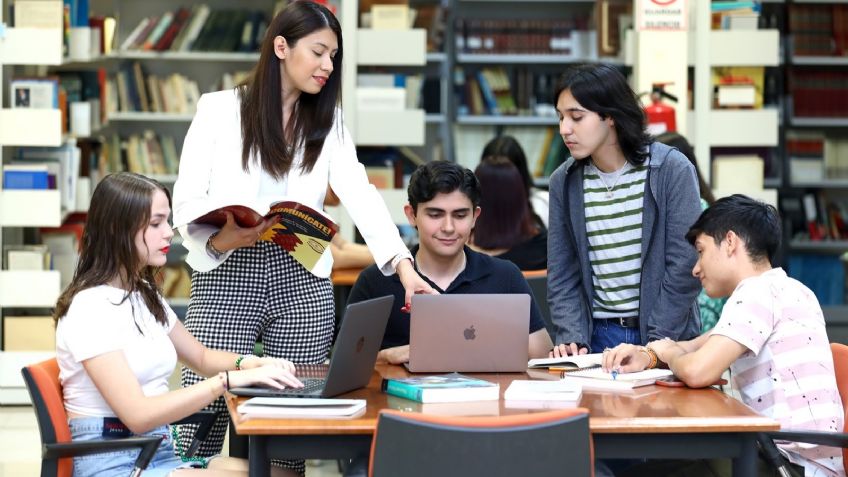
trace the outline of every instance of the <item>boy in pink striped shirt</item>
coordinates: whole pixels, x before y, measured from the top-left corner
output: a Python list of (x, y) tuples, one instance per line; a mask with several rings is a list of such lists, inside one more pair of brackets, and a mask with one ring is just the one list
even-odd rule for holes
[[(782, 429), (841, 432), (843, 428), (843, 410), (835, 379), (833, 361), (821, 308), (814, 294), (803, 284), (787, 276), (781, 268), (772, 268), (771, 261), (779, 245), (781, 234), (780, 219), (775, 208), (742, 195), (736, 195), (719, 200), (703, 213), (686, 235), (695, 247), (699, 257), (693, 271), (710, 297), (730, 296), (714, 329), (690, 341), (675, 342), (668, 339), (651, 342), (645, 348), (622, 344), (604, 355), (604, 368), (628, 372), (644, 369), (657, 359), (668, 366), (678, 378), (691, 387), (705, 387), (716, 381), (728, 367), (744, 402), (755, 410), (780, 422)], [(841, 449), (808, 444), (787, 442), (778, 444), (782, 454), (805, 476), (844, 476)]]

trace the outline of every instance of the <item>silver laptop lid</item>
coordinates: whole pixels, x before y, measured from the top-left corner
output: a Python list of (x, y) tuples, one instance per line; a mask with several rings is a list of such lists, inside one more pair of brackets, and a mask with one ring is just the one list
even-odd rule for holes
[(527, 366), (530, 306), (531, 300), (529, 294), (455, 294), (451, 295), (416, 295), (412, 297), (410, 332), (410, 353), (409, 370), (415, 372), (524, 372)]

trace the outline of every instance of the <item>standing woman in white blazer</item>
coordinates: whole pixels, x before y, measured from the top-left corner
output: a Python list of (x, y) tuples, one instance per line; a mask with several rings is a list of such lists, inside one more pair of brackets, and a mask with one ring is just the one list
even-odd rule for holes
[[(271, 22), (261, 47), (260, 59), (248, 81), (233, 90), (205, 94), (200, 98), (194, 119), (185, 138), (174, 195), (174, 222), (181, 225), (203, 214), (211, 205), (250, 201), (270, 204), (280, 199), (295, 200), (320, 211), (329, 184), (346, 207), (384, 274), (398, 273), (406, 291), (407, 304), (414, 293), (436, 293), (413, 269), (410, 252), (404, 245), (382, 199), (365, 175), (339, 108), (343, 48), (340, 23), (326, 7), (310, 1), (291, 2)], [(322, 363), (328, 356), (334, 329), (334, 303), (330, 278), (332, 254), (325, 254), (313, 275), (278, 246), (258, 239), (270, 222), (251, 228), (239, 228), (230, 217), (224, 227), (190, 224), (178, 228), (189, 251), (187, 262), (193, 269), (191, 299), (185, 321), (186, 328), (206, 346), (248, 355), (259, 338), (263, 342), (265, 354), (299, 363)], [(228, 421), (223, 399), (210, 406), (223, 414), (199, 455), (219, 453)], [(200, 377), (183, 367), (182, 384), (188, 387)], [(302, 460), (295, 468), (303, 474)]]

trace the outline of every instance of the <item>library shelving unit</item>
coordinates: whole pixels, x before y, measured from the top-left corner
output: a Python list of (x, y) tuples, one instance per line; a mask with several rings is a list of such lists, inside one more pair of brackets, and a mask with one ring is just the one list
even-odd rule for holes
[(780, 65), (780, 31), (775, 29), (741, 30), (711, 30), (710, 2), (692, 2), (694, 30), (689, 33), (689, 64), (694, 67), (694, 107), (687, 118), (687, 136), (694, 145), (701, 172), (709, 183), (711, 170), (711, 147), (775, 147), (779, 146), (780, 110), (776, 107), (764, 107), (760, 109), (715, 109), (712, 105), (711, 69), (715, 67), (738, 66), (776, 67)]
[[(784, 118), (787, 133), (805, 135), (812, 134), (826, 137), (825, 142), (836, 139), (844, 142), (848, 141), (848, 110), (818, 114), (809, 107), (800, 107), (793, 88), (787, 88), (787, 106)], [(824, 74), (835, 73), (843, 79), (832, 81), (831, 87), (845, 90), (848, 76), (848, 56), (816, 54), (799, 46), (798, 32), (794, 31), (790, 22), (785, 51), (785, 61), (789, 76), (808, 74)], [(827, 169), (828, 158), (822, 157), (821, 179), (798, 178), (793, 170), (794, 162), (787, 152), (785, 161), (788, 179), (785, 183), (785, 196), (790, 199), (810, 195), (816, 196), (819, 205), (831, 199), (843, 205), (848, 198), (848, 177), (841, 175), (831, 175)], [(786, 250), (796, 259), (805, 260), (815, 254), (819, 259), (838, 260), (848, 251), (848, 239), (809, 240), (804, 233), (787, 230), (784, 234), (787, 243)], [(830, 341), (848, 342), (848, 304), (836, 305), (823, 305)], [(786, 8), (791, 10), (794, 4), (804, 4), (798, 9), (830, 7), (848, 8), (848, 0), (827, 1), (791, 0)], [(792, 11), (786, 15), (797, 13), (795, 21), (802, 33), (809, 33), (813, 26), (802, 27), (808, 20), (804, 11)], [(839, 153), (839, 162), (846, 160), (846, 153)], [(824, 22), (831, 22), (830, 15), (825, 15)], [(827, 97), (826, 93), (819, 92), (816, 97)], [(840, 81), (840, 86), (832, 84)], [(833, 28), (837, 27), (834, 21)]]
[[(0, 250), (4, 249), (3, 242), (21, 242), (24, 228), (60, 225), (63, 214), (60, 205), (60, 194), (58, 190), (0, 190)], [(59, 109), (18, 109), (4, 107), (4, 94), (0, 94), (0, 157), (5, 158), (10, 147), (23, 146), (58, 146), (63, 142)], [(0, 336), (5, 332), (5, 319), (8, 311), (26, 309), (47, 309), (53, 307), (60, 291), (59, 271), (28, 271), (6, 270), (5, 252), (0, 259), (0, 315), (3, 321)], [(5, 84), (10, 68), (19, 65), (59, 64), (62, 60), (61, 29), (1, 28), (0, 33), (0, 83)], [(19, 371), (22, 366), (53, 354), (41, 351), (4, 351), (0, 352), (0, 405), (29, 403), (29, 398)], [(7, 11), (5, 3), (0, 2), (0, 26), (3, 22), (2, 12)]]
[[(597, 2), (593, 0), (541, 0), (519, 1), (495, 0), (454, 0), (454, 20), (450, 24), (451, 30), (456, 30), (458, 23), (466, 22), (466, 38), (451, 42), (455, 72), (451, 71), (450, 115), (452, 119), (457, 162), (472, 169), (476, 167), (484, 145), (497, 134), (513, 135), (521, 144), (530, 162), (529, 166), (533, 171), (538, 167), (537, 160), (547, 148), (551, 141), (550, 129), (555, 128), (558, 123), (553, 104), (554, 100), (544, 93), (553, 87), (552, 82), (569, 64), (589, 62), (603, 62), (626, 66), (623, 60), (617, 57), (599, 57), (594, 46), (596, 40), (594, 26), (591, 22)], [(553, 32), (568, 33), (562, 37), (569, 40), (552, 47), (551, 52), (521, 53), (487, 51), (484, 38), (499, 35), (499, 27), (485, 24), (489, 21), (563, 21), (562, 25), (551, 26)], [(467, 112), (461, 106), (460, 101), (470, 102), (476, 85), (467, 85), (468, 78), (487, 68), (501, 69), (510, 80), (510, 92), (518, 104), (525, 106), (519, 115), (478, 113), (466, 103)], [(484, 43), (481, 48), (474, 47), (477, 39)], [(521, 82), (532, 83), (529, 87), (519, 86)], [(454, 31), (454, 35), (462, 35), (460, 31)]]
[[(437, 147), (443, 150), (443, 159), (452, 160), (452, 138), (446, 117), (448, 82), (448, 55), (444, 52), (427, 52), (427, 31), (419, 28), (388, 30), (361, 28), (359, 24), (359, 1), (344, 0), (337, 13), (342, 26), (345, 50), (343, 66), (342, 105), (346, 125), (352, 134), (357, 147), (397, 146), (410, 148), (427, 160), (433, 157), (433, 149)], [(371, 70), (387, 73), (414, 74), (436, 71), (440, 78), (440, 114), (427, 114), (423, 108), (396, 110), (362, 110), (357, 107), (357, 87), (358, 75)], [(401, 208), (406, 200), (405, 191), (401, 189), (383, 189), (379, 190), (395, 222), (405, 223)], [(340, 231), (347, 240), (354, 240), (354, 224), (343, 207), (331, 208), (330, 213), (340, 225)]]

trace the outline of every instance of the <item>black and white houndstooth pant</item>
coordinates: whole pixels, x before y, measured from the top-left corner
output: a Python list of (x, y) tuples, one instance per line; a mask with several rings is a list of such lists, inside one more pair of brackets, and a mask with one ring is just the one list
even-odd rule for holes
[[(223, 264), (208, 272), (193, 272), (190, 303), (186, 314), (185, 325), (188, 331), (208, 348), (225, 350), (239, 354), (252, 354), (256, 342), (261, 339), (265, 356), (285, 358), (297, 364), (323, 363), (328, 356), (334, 331), (334, 306), (332, 286), (330, 279), (315, 277), (278, 245), (261, 240), (256, 246), (237, 249)], [(225, 403), (222, 397), (206, 408), (220, 413), (209, 436), (199, 449), (197, 455), (207, 457), (220, 453), (229, 421)], [(182, 387), (190, 386), (204, 379), (186, 367), (182, 367)], [(185, 426), (180, 433), (180, 448), (186, 448), (195, 432), (190, 426)], [(304, 473), (303, 461), (289, 461), (282, 465)]]

